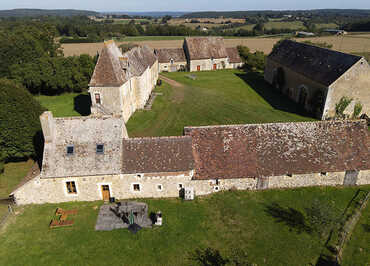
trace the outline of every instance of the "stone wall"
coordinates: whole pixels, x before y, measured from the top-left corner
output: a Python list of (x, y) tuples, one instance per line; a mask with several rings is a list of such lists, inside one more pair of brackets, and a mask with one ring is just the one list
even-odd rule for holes
[[(242, 190), (249, 190), (302, 187), (315, 186), (330, 186), (343, 185), (346, 172), (308, 174), (304, 175), (280, 176), (262, 178), (248, 178), (201, 180), (193, 180), (193, 171), (188, 172), (168, 173), (140, 174), (93, 176), (66, 178), (56, 178), (40, 179), (40, 177), (35, 178), (13, 192), (17, 205), (30, 204), (55, 203), (71, 201), (89, 201), (102, 200), (101, 185), (108, 185), (110, 190), (110, 196), (118, 199), (147, 198), (178, 197), (180, 185), (183, 187), (193, 187), (196, 196), (205, 195), (220, 191), (233, 189)], [(356, 184), (361, 185), (370, 184), (370, 170), (359, 172)], [(74, 181), (77, 189), (77, 194), (67, 194), (66, 181)], [(133, 184), (140, 184), (140, 191), (133, 191)]]
[(346, 108), (345, 113), (351, 115), (352, 115), (354, 108), (355, 103), (360, 102), (363, 106), (362, 114), (363, 113), (370, 115), (370, 67), (367, 61), (363, 58), (358, 62), (348, 71), (330, 86), (324, 112), (324, 117), (333, 117), (335, 114), (335, 106), (340, 100), (344, 96), (348, 97), (353, 99), (352, 103)]
[(215, 64), (217, 65), (217, 69), (224, 69), (223, 65), (227, 66), (227, 58), (222, 58), (220, 59), (216, 59), (210, 60), (212, 59), (195, 60), (191, 60), (190, 63), (189, 68), (190, 72), (196, 72), (197, 70), (197, 66), (200, 66), (200, 71), (207, 71), (214, 70), (213, 67), (214, 63)]
[[(278, 68), (282, 68), (284, 73), (285, 85), (281, 88), (276, 88), (282, 93), (288, 96), (292, 100), (302, 105), (307, 111), (315, 113), (317, 118), (322, 119), (323, 115), (322, 112), (316, 112), (315, 107), (315, 103), (318, 101), (315, 98), (318, 92), (321, 92), (323, 96), (323, 102), (321, 108), (324, 112), (325, 101), (328, 89), (328, 88), (323, 85), (311, 80), (300, 74), (290, 69), (285, 67), (278, 63), (268, 58), (267, 58), (264, 77), (267, 82), (274, 85), (274, 78), (276, 75)], [(306, 94), (306, 97), (302, 97), (303, 91), (304, 90)]]
[[(122, 111), (121, 102), (120, 91), (120, 87), (90, 87), (89, 90), (90, 95), (92, 104), (91, 113), (98, 113), (99, 111), (100, 110), (96, 108), (96, 103), (95, 94), (98, 93), (100, 94), (101, 104), (106, 110), (112, 113), (116, 114), (120, 114)], [(125, 84), (122, 86), (125, 86), (126, 82)]]
[(159, 63), (159, 72), (175, 72), (181, 70), (182, 66), (185, 71), (187, 67), (187, 62), (185, 61), (183, 62), (174, 62), (173, 64), (169, 63)]

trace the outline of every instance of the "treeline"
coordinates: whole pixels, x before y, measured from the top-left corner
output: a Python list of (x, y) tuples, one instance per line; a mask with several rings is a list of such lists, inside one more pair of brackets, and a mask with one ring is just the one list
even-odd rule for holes
[(32, 93), (51, 95), (58, 94), (64, 92), (80, 92), (87, 89), (89, 81), (93, 71), (96, 59), (87, 55), (75, 57), (64, 57), (59, 44), (55, 42), (57, 31), (54, 26), (46, 23), (38, 22), (24, 24), (14, 24), (1, 25), (0, 30), (0, 78), (5, 78), (14, 80), (20, 83), (24, 86)]
[(67, 9), (58, 9), (54, 10), (40, 9), (14, 9), (10, 10), (0, 10), (0, 17), (30, 17), (51, 16), (92, 16), (99, 15), (99, 13), (92, 11), (81, 10)]
[(354, 32), (363, 31), (370, 31), (370, 19), (366, 20), (365, 20), (352, 23), (346, 24), (343, 28), (344, 30), (349, 31), (356, 31)]

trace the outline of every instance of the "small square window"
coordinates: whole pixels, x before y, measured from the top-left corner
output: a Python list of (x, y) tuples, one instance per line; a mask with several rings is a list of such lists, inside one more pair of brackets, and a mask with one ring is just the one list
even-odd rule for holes
[(292, 174), (287, 174), (288, 177), (292, 177)]
[(157, 190), (160, 191), (164, 190), (163, 189), (163, 186), (160, 184), (157, 185)]
[(77, 194), (77, 192), (76, 185), (74, 181), (70, 181), (66, 182), (66, 185), (68, 194)]
[(141, 190), (140, 184), (133, 184), (133, 191), (136, 191), (137, 192)]
[(73, 155), (74, 153), (74, 146), (73, 145), (69, 145), (68, 147), (67, 145), (67, 155)]
[(321, 172), (320, 175), (322, 176), (326, 176), (327, 174), (327, 172)]
[(97, 144), (96, 147), (96, 153), (99, 154), (103, 154), (104, 152), (104, 145), (102, 144)]

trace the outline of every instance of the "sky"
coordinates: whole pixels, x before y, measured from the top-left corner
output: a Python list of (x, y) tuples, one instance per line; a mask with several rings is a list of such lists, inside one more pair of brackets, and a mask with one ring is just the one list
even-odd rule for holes
[(236, 0), (149, 0), (65, 0), (0, 0), (0, 9), (29, 8), (52, 9), (78, 9), (98, 11), (218, 11), (251, 10), (285, 10), (335, 8), (345, 9), (349, 8), (354, 9), (370, 9), (370, 0), (353, 0), (349, 1), (339, 0), (312, 0), (308, 1), (300, 0)]

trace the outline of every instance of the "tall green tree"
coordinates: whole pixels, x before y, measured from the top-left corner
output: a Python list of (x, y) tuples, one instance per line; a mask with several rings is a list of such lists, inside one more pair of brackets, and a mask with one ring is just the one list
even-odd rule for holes
[(0, 79), (0, 160), (2, 161), (17, 160), (31, 157), (36, 155), (37, 148), (35, 147), (36, 139), (41, 129), (39, 118), (40, 114), (45, 110), (40, 105), (26, 89), (13, 81), (6, 79)]

